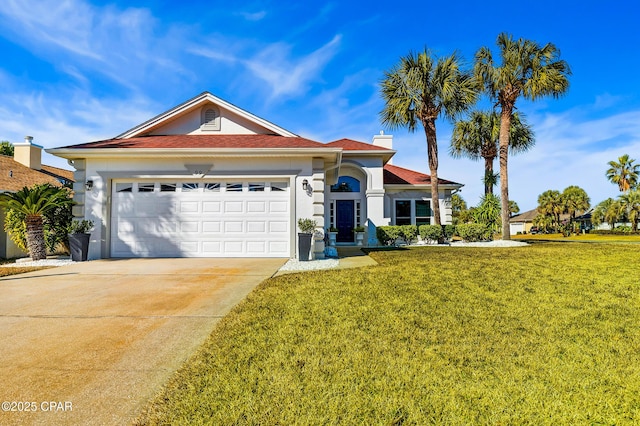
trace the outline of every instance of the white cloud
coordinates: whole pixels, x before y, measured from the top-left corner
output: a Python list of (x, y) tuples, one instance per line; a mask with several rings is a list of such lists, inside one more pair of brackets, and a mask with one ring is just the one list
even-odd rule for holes
[(251, 59), (243, 62), (252, 73), (269, 85), (272, 99), (277, 98), (304, 94), (312, 81), (317, 81), (323, 69), (337, 52), (342, 37), (338, 34), (330, 42), (308, 55), (293, 59), (291, 54), (292, 46), (284, 43), (277, 43), (267, 46)]
[(259, 21), (263, 19), (267, 14), (267, 12), (263, 10), (262, 11), (254, 12), (253, 13), (249, 12), (243, 12), (239, 13), (243, 18), (249, 21)]

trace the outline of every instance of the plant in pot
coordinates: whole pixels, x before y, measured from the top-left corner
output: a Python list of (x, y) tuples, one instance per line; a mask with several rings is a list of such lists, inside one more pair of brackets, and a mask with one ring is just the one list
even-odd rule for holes
[(87, 261), (90, 232), (93, 228), (94, 224), (92, 220), (82, 220), (73, 220), (68, 229), (69, 246), (71, 254), (71, 261)]
[(335, 246), (338, 232), (338, 229), (333, 226), (331, 226), (328, 231), (329, 241), (329, 245), (331, 246)]
[(356, 238), (356, 242), (358, 246), (362, 246), (363, 245), (364, 235), (365, 228), (362, 226), (356, 226), (358, 227), (354, 227), (353, 231), (354, 231)]
[(313, 234), (315, 230), (317, 224), (315, 220), (309, 219), (302, 219), (302, 218), (298, 220), (298, 227), (300, 231), (298, 234), (298, 256), (300, 261), (306, 261), (310, 260), (310, 255), (312, 243)]

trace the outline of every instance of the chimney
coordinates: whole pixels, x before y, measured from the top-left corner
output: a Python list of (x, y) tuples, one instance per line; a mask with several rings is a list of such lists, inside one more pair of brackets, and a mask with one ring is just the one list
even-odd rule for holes
[[(373, 138), (372, 144), (376, 146), (383, 147), (381, 148), (393, 149), (393, 136), (391, 135), (385, 135), (383, 130), (381, 130), (379, 135), (374, 135)], [(392, 164), (391, 158), (388, 162), (388, 164)]]
[(33, 136), (25, 136), (24, 143), (14, 143), (14, 160), (26, 166), (36, 170), (41, 170), (41, 155), (43, 147), (35, 144), (33, 144)]

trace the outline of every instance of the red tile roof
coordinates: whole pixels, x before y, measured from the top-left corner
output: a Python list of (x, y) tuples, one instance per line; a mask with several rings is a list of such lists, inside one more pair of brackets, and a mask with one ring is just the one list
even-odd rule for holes
[(174, 135), (148, 136), (120, 139), (110, 139), (63, 147), (67, 149), (94, 149), (127, 148), (162, 149), (181, 148), (324, 148), (328, 145), (299, 137), (287, 137), (276, 135), (257, 134), (259, 135)]
[[(387, 164), (383, 168), (384, 176), (384, 184), (389, 185), (431, 185), (431, 179), (430, 175), (424, 174), (419, 172), (393, 165)], [(438, 179), (439, 184), (451, 184), (460, 185), (455, 182), (443, 179)]]
[(326, 144), (327, 146), (334, 147), (339, 147), (346, 151), (369, 151), (373, 150), (376, 151), (383, 150), (392, 151), (387, 148), (371, 144), (372, 143), (366, 143), (344, 138)]

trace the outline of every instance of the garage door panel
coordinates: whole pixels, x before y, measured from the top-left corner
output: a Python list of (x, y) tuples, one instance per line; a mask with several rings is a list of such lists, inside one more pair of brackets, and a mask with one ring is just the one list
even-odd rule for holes
[(228, 201), (224, 203), (224, 212), (227, 213), (241, 213), (243, 212), (244, 202), (242, 201)]
[[(162, 180), (154, 183), (155, 192), (128, 192), (118, 193), (114, 187), (112, 213), (111, 253), (113, 257), (141, 257), (290, 257), (290, 203), (288, 190), (272, 192), (273, 186), (267, 181), (264, 191), (252, 191), (245, 181), (241, 192), (235, 180), (232, 192), (228, 192), (225, 182), (212, 184), (199, 182), (190, 186), (184, 192), (184, 183), (178, 182), (175, 191), (156, 191), (163, 186)], [(207, 185), (216, 190), (207, 190)]]
[(221, 221), (203, 221), (202, 224), (202, 229), (203, 233), (220, 233), (221, 231)]
[(244, 232), (243, 228), (244, 222), (242, 221), (225, 221), (224, 225), (224, 229), (225, 233), (240, 233)]

